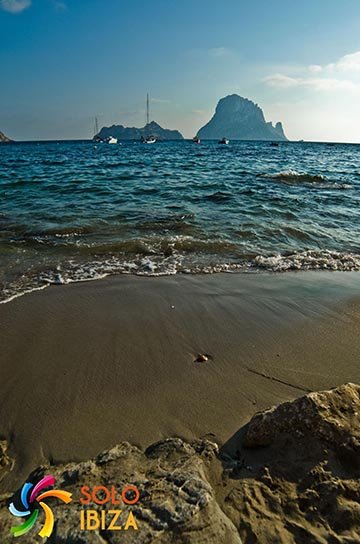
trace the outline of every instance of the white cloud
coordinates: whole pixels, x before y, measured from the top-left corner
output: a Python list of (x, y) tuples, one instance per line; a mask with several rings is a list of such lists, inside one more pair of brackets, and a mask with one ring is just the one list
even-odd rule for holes
[(337, 68), (340, 70), (349, 72), (359, 72), (360, 70), (360, 51), (350, 54), (346, 55), (339, 59), (339, 61), (335, 64), (335, 68)]
[(298, 67), (292, 69), (284, 68), (284, 73), (276, 73), (265, 78), (263, 81), (270, 86), (284, 89), (301, 88), (311, 89), (317, 91), (329, 91), (360, 92), (360, 51), (343, 56), (335, 62), (324, 65), (314, 64), (308, 66)]
[(285, 88), (297, 87), (298, 85), (298, 79), (293, 77), (292, 77), (282, 74), (278, 73), (280, 74), (275, 74), (271, 76), (266, 77), (263, 81), (272, 87)]
[(339, 59), (335, 62), (324, 65), (315, 64), (308, 67), (309, 71), (314, 73), (325, 72), (331, 73), (336, 72), (360, 72), (360, 51), (358, 51), (353, 53), (345, 55)]
[(30, 7), (31, 3), (31, 0), (1, 0), (0, 7), (4, 10), (11, 13), (19, 13)]
[(286, 89), (299, 87), (308, 88), (320, 91), (336, 91), (340, 90), (349, 91), (356, 91), (360, 90), (360, 83), (357, 83), (350, 80), (343, 80), (334, 78), (296, 77), (292, 77), (281, 74), (275, 74), (264, 79), (265, 83), (273, 87), (282, 88)]
[(310, 65), (309, 67), (309, 71), (313, 73), (317, 73), (322, 72), (323, 69), (321, 65)]

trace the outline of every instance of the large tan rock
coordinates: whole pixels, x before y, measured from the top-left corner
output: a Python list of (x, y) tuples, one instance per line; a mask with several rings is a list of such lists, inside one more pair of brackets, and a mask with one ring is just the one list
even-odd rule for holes
[[(44, 473), (54, 474), (59, 488), (73, 493), (73, 503), (65, 506), (52, 503), (56, 521), (55, 530), (48, 542), (59, 544), (209, 544), (357, 544), (360, 540), (360, 460), (359, 440), (360, 386), (348, 384), (332, 390), (308, 395), (255, 415), (250, 422), (240, 433), (236, 445), (237, 452), (230, 454), (226, 444), (219, 452), (216, 444), (204, 439), (190, 443), (177, 438), (165, 440), (151, 446), (145, 451), (125, 442), (99, 454), (96, 458), (79, 463), (40, 467), (29, 478), (37, 479)], [(128, 483), (136, 485), (140, 491), (140, 501), (134, 506), (122, 507), (125, 519), (131, 509), (140, 529), (114, 532), (99, 530), (88, 532), (81, 531), (79, 520), (81, 486), (114, 485), (121, 490)], [(0, 498), (0, 544), (14, 543), (9, 528), (16, 523), (7, 510), (10, 496)], [(11, 470), (12, 463), (3, 441), (0, 445), (0, 462), (4, 470)], [(25, 537), (27, 544), (39, 543), (38, 532), (34, 530)], [(37, 530), (42, 526), (39, 518)], [(90, 505), (97, 510), (103, 507)]]
[[(209, 480), (213, 462), (217, 463), (217, 446), (205, 440), (189, 444), (179, 438), (165, 440), (152, 446), (145, 452), (127, 443), (123, 443), (107, 451), (103, 452), (95, 459), (82, 463), (71, 463), (63, 466), (45, 467), (40, 471), (53, 474), (57, 480), (57, 487), (73, 493), (73, 502), (67, 506), (53, 504), (54, 515), (57, 522), (51, 541), (60, 544), (113, 544), (122, 543), (135, 544), (166, 543), (203, 544), (214, 542), (233, 544), (242, 544), (239, 535), (234, 525), (224, 513), (217, 502), (215, 492)], [(123, 531), (80, 531), (80, 486), (86, 485), (92, 488), (97, 485), (114, 486), (119, 489), (123, 489), (129, 483), (136, 485), (141, 494), (139, 502), (133, 507), (104, 506), (90, 505), (91, 510), (122, 508), (125, 522), (131, 510), (139, 527), (137, 531), (130, 529)], [(3, 522), (1, 544), (13, 543), (13, 538), (9, 532), (11, 524), (17, 524), (2, 505), (1, 518)], [(35, 532), (28, 533), (26, 542), (30, 544), (40, 541)]]
[(255, 415), (248, 425), (244, 441), (244, 445), (249, 447), (269, 445), (275, 442), (282, 433), (288, 433), (292, 436), (300, 438), (309, 435), (328, 442), (333, 446), (338, 445), (344, 441), (360, 438), (360, 386), (350, 383), (329, 391), (311, 393), (294, 401), (284, 403), (278, 406)]
[(352, 384), (347, 384), (335, 389), (318, 393), (311, 393), (303, 397), (255, 415), (244, 430), (244, 437), (239, 446), (237, 465), (228, 466), (228, 483), (224, 501), (224, 510), (237, 527), (244, 543), (275, 544), (323, 544), (330, 543), (355, 544), (360, 542), (360, 386)]

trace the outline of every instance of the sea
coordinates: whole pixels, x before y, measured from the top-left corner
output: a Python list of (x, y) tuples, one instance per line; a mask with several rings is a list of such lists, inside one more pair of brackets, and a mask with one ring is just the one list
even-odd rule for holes
[(360, 270), (360, 145), (298, 142), (279, 142), (232, 141), (226, 146), (214, 141), (195, 143), (185, 140), (162, 142), (150, 145), (135, 141), (122, 142), (118, 145), (96, 144), (90, 141), (17, 143), (0, 145), (0, 267), (1, 301), (5, 302), (25, 293), (51, 285), (98, 279), (109, 275), (132, 274), (151, 276), (178, 274), (286, 272), (300, 270)]

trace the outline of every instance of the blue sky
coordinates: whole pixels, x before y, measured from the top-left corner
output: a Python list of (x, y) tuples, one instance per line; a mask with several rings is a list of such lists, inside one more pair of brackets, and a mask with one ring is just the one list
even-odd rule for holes
[(210, 118), (220, 97), (234, 92), (252, 99), (262, 107), (267, 120), (283, 122), (286, 133), (292, 139), (351, 141), (360, 142), (360, 0), (303, 0), (299, 2), (287, 0), (221, 0), (0, 0), (0, 129), (15, 139), (86, 138), (92, 136), (95, 114), (101, 126), (117, 123), (133, 126), (144, 126), (146, 92), (150, 91), (152, 118), (167, 128), (178, 128), (189, 138)]

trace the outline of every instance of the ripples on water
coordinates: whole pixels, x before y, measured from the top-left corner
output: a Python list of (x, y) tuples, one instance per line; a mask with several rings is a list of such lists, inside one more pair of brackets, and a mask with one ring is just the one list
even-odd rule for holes
[(119, 146), (84, 142), (26, 143), (0, 146), (0, 243), (2, 299), (51, 283), (61, 283), (95, 278), (114, 273), (154, 274), (172, 274), (178, 272), (193, 272), (317, 269), (360, 270), (360, 146), (340, 144), (281, 143), (276, 148), (268, 142), (232, 142), (226, 147), (209, 141), (199, 145), (185, 142), (161, 142), (151, 147), (134, 141)]

